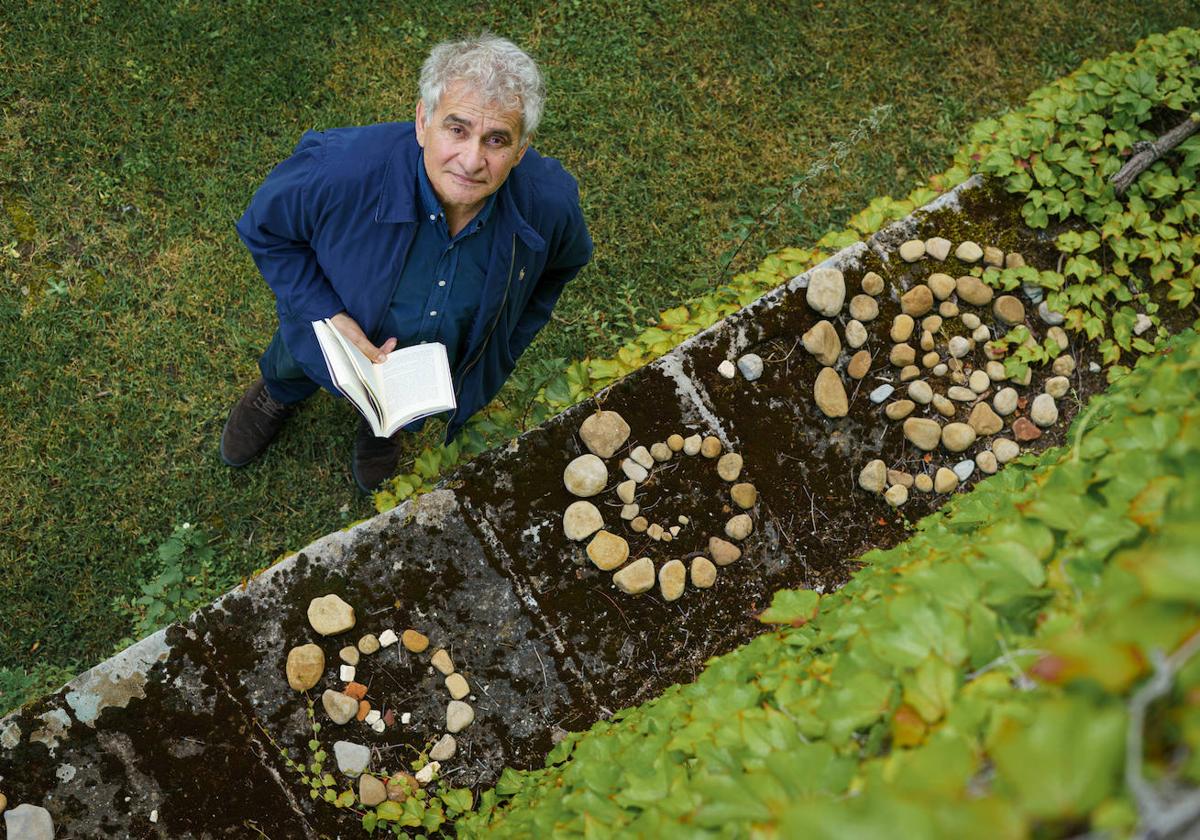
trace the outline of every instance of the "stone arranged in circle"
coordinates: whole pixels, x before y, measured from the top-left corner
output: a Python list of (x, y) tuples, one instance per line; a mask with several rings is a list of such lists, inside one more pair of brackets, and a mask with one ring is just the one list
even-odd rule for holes
[(598, 508), (590, 502), (581, 500), (573, 503), (566, 509), (563, 518), (564, 533), (567, 539), (578, 541), (586, 538), (602, 528), (604, 524), (602, 516)]
[(404, 647), (411, 652), (416, 653), (422, 653), (428, 648), (429, 640), (427, 636), (413, 629), (407, 629), (402, 633), (401, 642)]
[(717, 566), (726, 566), (741, 558), (742, 551), (739, 547), (719, 537), (710, 536), (708, 543), (708, 555)]
[(871, 360), (871, 356), (869, 352), (865, 350), (860, 350), (852, 357), (847, 366), (847, 374), (853, 379), (860, 380), (866, 376), (870, 369)]
[(616, 490), (619, 499), (626, 504), (632, 504), (636, 496), (637, 482), (630, 479), (618, 484)]
[(856, 320), (852, 320), (846, 323), (844, 331), (846, 343), (852, 349), (856, 350), (864, 345), (868, 339), (868, 335), (865, 326), (860, 322)]
[(899, 507), (907, 502), (909, 496), (907, 487), (900, 485), (893, 485), (884, 493), (884, 497), (887, 503), (893, 507)]
[(983, 250), (978, 244), (970, 241), (963, 241), (955, 250), (955, 256), (963, 262), (972, 263), (978, 262), (983, 256)]
[(608, 481), (608, 474), (606, 466), (601, 458), (593, 454), (586, 454), (573, 459), (564, 470), (563, 477), (564, 484), (569, 492), (578, 497), (586, 498), (594, 496), (602, 492)]
[(671, 602), (679, 599), (684, 592), (686, 581), (687, 571), (683, 563), (677, 559), (672, 559), (663, 565), (658, 573), (660, 593), (664, 601)]
[(452, 674), (455, 670), (454, 664), (446, 649), (438, 649), (431, 657), (430, 663), (436, 669), (445, 676)]
[(624, 593), (630, 595), (637, 595), (647, 592), (654, 586), (655, 578), (655, 571), (653, 563), (647, 556), (633, 562), (613, 574), (613, 583)]
[(754, 485), (750, 483), (738, 483), (733, 485), (730, 491), (731, 499), (736, 505), (744, 510), (752, 509), (756, 503), (757, 499), (757, 491)]
[(753, 522), (750, 516), (746, 514), (739, 514), (732, 517), (726, 524), (724, 530), (726, 535), (732, 539), (740, 541), (749, 536), (753, 529)]
[(722, 447), (720, 440), (716, 437), (711, 435), (705, 437), (701, 444), (700, 453), (703, 457), (711, 459), (716, 457), (720, 454)]
[(650, 447), (650, 453), (655, 462), (662, 463), (668, 461), (673, 457), (673, 453), (666, 443), (662, 442), (657, 442)]
[(934, 476), (934, 490), (940, 494), (946, 494), (955, 490), (959, 483), (958, 477), (951, 469), (944, 467), (939, 467)]
[(915, 327), (915, 322), (912, 316), (902, 313), (894, 316), (889, 334), (890, 337), (893, 342), (906, 342), (911, 336)]
[(956, 453), (964, 451), (974, 444), (977, 436), (975, 430), (967, 423), (953, 422), (946, 425), (942, 430), (942, 436), (941, 443), (948, 451)]
[(859, 294), (852, 298), (849, 305), (849, 310), (851, 317), (862, 322), (868, 322), (873, 320), (879, 315), (879, 305), (877, 300), (872, 296), (865, 294)]
[(461, 700), (469, 695), (470, 691), (469, 684), (461, 674), (454, 672), (445, 677), (444, 681), (447, 689), (453, 700)]
[[(835, 364), (840, 354), (841, 348), (841, 342), (833, 325), (828, 320), (821, 320), (802, 335), (802, 343), (806, 350), (812, 355), (823, 365), (829, 366)], [(866, 298), (873, 302), (874, 298)]]
[(924, 241), (915, 239), (906, 241), (899, 246), (899, 254), (902, 259), (910, 263), (915, 262), (923, 258), (926, 254), (926, 246)]
[(580, 438), (591, 453), (601, 458), (611, 458), (624, 444), (630, 435), (630, 426), (616, 411), (601, 410), (591, 415), (584, 420), (579, 431)]
[(934, 273), (929, 276), (926, 282), (935, 298), (939, 301), (947, 300), (954, 292), (956, 287), (955, 279), (949, 275), (942, 273)]
[(718, 568), (707, 558), (702, 556), (692, 558), (690, 570), (690, 581), (693, 586), (699, 588), (711, 588), (715, 582)]
[(923, 316), (933, 308), (934, 302), (932, 292), (928, 286), (923, 284), (915, 286), (902, 296), (900, 302), (903, 313), (913, 317)]
[(458, 733), (473, 723), (475, 716), (474, 709), (468, 704), (460, 700), (451, 700), (447, 707), (446, 716), (446, 730), (450, 733)]
[(861, 287), (864, 293), (874, 296), (878, 296), (883, 292), (885, 285), (882, 277), (877, 273), (873, 271), (869, 271), (863, 277), (861, 281)]
[(360, 654), (357, 647), (348, 645), (340, 649), (339, 654), (339, 658), (346, 664), (353, 666), (358, 666), (360, 659)]
[(667, 437), (667, 447), (673, 452), (679, 452), (683, 450), (684, 446), (684, 438), (676, 432)]
[(645, 481), (649, 474), (646, 468), (630, 458), (622, 459), (620, 466), (623, 473), (630, 479), (639, 483)]
[(685, 455), (692, 456), (698, 455), (702, 447), (702, 438), (698, 433), (685, 439), (683, 446), (683, 451)]
[(951, 242), (945, 238), (939, 237), (933, 237), (924, 241), (926, 253), (930, 256), (939, 261), (944, 261), (948, 256), (950, 252)]
[(998, 438), (992, 441), (992, 451), (999, 463), (1004, 464), (1016, 458), (1020, 453), (1020, 448), (1018, 444), (1011, 440), (1006, 438)]
[(743, 459), (740, 454), (731, 452), (723, 455), (718, 459), (717, 466), (717, 471), (720, 478), (725, 481), (730, 482), (735, 481), (739, 476), (743, 466)]
[(632, 450), (629, 457), (636, 463), (648, 471), (653, 468), (655, 462), (652, 456), (645, 446), (639, 445)]
[(882, 493), (887, 485), (888, 472), (885, 464), (882, 460), (874, 459), (866, 464), (860, 472), (858, 480), (859, 486), (863, 489), (873, 493)]
[(959, 299), (974, 306), (984, 306), (992, 301), (994, 293), (993, 289), (978, 278), (971, 275), (964, 275), (956, 278), (956, 289)]
[(629, 558), (629, 544), (624, 538), (601, 529), (593, 538), (586, 548), (587, 555), (594, 565), (602, 571), (608, 571), (618, 568)]

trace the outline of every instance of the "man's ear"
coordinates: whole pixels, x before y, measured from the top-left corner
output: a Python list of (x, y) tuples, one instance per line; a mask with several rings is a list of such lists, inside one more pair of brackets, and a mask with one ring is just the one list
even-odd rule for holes
[(419, 98), (415, 110), (415, 122), (416, 138), (419, 145), (423, 148), (424, 144), (426, 125), (424, 106), (423, 99)]
[(520, 163), (524, 155), (530, 146), (531, 140), (526, 140), (519, 150), (516, 156), (516, 162), (514, 166)]

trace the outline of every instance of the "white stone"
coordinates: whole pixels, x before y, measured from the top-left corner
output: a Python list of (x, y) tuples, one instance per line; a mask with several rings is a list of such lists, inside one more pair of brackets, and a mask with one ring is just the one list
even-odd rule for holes
[(628, 438), (630, 431), (629, 425), (617, 412), (602, 410), (591, 415), (583, 421), (579, 431), (580, 438), (591, 453), (602, 458), (608, 458), (616, 453)]
[(650, 448), (650, 453), (656, 462), (664, 462), (668, 461), (673, 457), (673, 453), (669, 446), (663, 442), (656, 442)]
[(961, 359), (971, 351), (972, 347), (972, 342), (967, 338), (963, 336), (953, 336), (948, 343), (948, 351), (952, 357)]
[(876, 459), (867, 463), (861, 471), (858, 480), (859, 486), (866, 491), (874, 493), (880, 493), (884, 491), (887, 479), (887, 471), (885, 463), (881, 460)]
[(982, 258), (983, 254), (982, 248), (976, 243), (969, 241), (963, 241), (955, 250), (955, 256), (964, 262), (973, 263), (977, 262)]
[(574, 458), (565, 468), (563, 474), (563, 481), (566, 488), (573, 495), (584, 498), (592, 497), (603, 491), (608, 479), (607, 467), (602, 459), (591, 453)]
[(940, 261), (944, 261), (948, 257), (952, 243), (947, 239), (940, 237), (933, 237), (924, 241), (925, 250), (928, 255)]
[(723, 360), (718, 366), (718, 373), (723, 377), (727, 379), (733, 379), (736, 375), (736, 368), (733, 362), (729, 360)]
[(418, 783), (422, 785), (428, 785), (440, 770), (440, 762), (436, 761), (431, 761), (416, 772), (415, 778)]
[(581, 500), (573, 503), (564, 511), (563, 522), (564, 532), (567, 538), (573, 540), (580, 540), (584, 539), (602, 528), (604, 524), (602, 516), (598, 508), (590, 502)]
[(990, 378), (985, 371), (978, 369), (972, 372), (968, 380), (968, 386), (975, 394), (981, 394), (987, 390), (991, 384)]
[(451, 700), (447, 707), (446, 718), (446, 730), (451, 733), (456, 733), (461, 731), (471, 724), (475, 718), (474, 709), (468, 704), (460, 700)]
[(612, 579), (617, 588), (626, 594), (635, 595), (649, 591), (653, 587), (655, 580), (655, 569), (651, 559), (644, 557), (629, 564), (615, 573)]
[(939, 363), (932, 368), (932, 372), (934, 376), (942, 377), (946, 375), (948, 368), (945, 363)]
[(1133, 334), (1140, 336), (1149, 330), (1154, 326), (1152, 319), (1144, 313), (1137, 313), (1133, 327)]
[(1053, 326), (1062, 324), (1065, 320), (1064, 315), (1050, 309), (1048, 303), (1043, 300), (1038, 305), (1037, 309), (1039, 317), (1045, 324)]
[(976, 456), (976, 464), (981, 471), (986, 474), (994, 474), (998, 469), (998, 460), (993, 452), (985, 450)]
[(960, 482), (964, 482), (970, 478), (974, 471), (977, 463), (971, 459), (965, 459), (955, 464), (952, 469)]
[(370, 725), (370, 728), (377, 733), (381, 733), (387, 728), (385, 723), (381, 718)]
[(381, 648), (387, 648), (394, 644), (398, 641), (398, 635), (390, 628), (383, 631), (378, 638)]
[(981, 343), (989, 341), (992, 338), (990, 328), (986, 325), (981, 324), (972, 331), (971, 338), (977, 343)]
[(685, 439), (683, 447), (683, 451), (685, 455), (692, 456), (699, 454), (702, 446), (702, 438), (700, 434), (695, 434)]
[(372, 726), (377, 722), (381, 721), (383, 715), (376, 709), (371, 709), (366, 715), (364, 719), (365, 723)]
[(1003, 364), (998, 361), (988, 361), (985, 366), (985, 370), (989, 378), (993, 382), (998, 382), (1007, 380), (1008, 376)]
[(841, 310), (846, 298), (846, 287), (844, 277), (840, 270), (833, 268), (818, 268), (810, 271), (808, 287), (806, 291), (806, 301), (811, 308), (826, 317), (836, 316)]
[(1011, 415), (1017, 408), (1019, 396), (1017, 391), (1011, 387), (1006, 387), (999, 390), (994, 396), (992, 402), (993, 408), (997, 414), (1003, 417)]
[(403, 712), (400, 717), (401, 722), (403, 725), (407, 725), (411, 722), (412, 716), (410, 712)]
[(470, 686), (466, 679), (459, 673), (455, 672), (446, 676), (444, 681), (447, 689), (453, 699), (458, 700), (462, 700), (470, 694)]
[(962, 314), (960, 318), (963, 325), (969, 330), (973, 330), (981, 326), (981, 320), (976, 314), (968, 312)]
[(966, 387), (956, 385), (947, 389), (947, 396), (952, 400), (960, 402), (972, 402), (976, 399), (977, 395), (974, 391)]
[(636, 503), (624, 504), (621, 509), (620, 518), (625, 521), (631, 521), (639, 515), (640, 511), (640, 506)]
[(337, 741), (334, 745), (334, 751), (336, 763), (340, 772), (351, 777), (357, 777), (368, 767), (371, 755), (370, 749), (366, 746), (346, 741)]
[(440, 738), (431, 749), (429, 753), (430, 759), (437, 762), (446, 761), (452, 758), (455, 754), (457, 745), (454, 736), (447, 733)]
[(763, 370), (763, 360), (756, 354), (752, 353), (748, 353), (739, 358), (737, 362), (737, 366), (743, 377), (748, 381), (754, 381), (761, 377)]
[(11, 840), (53, 840), (55, 831), (51, 815), (45, 808), (27, 803), (24, 803), (4, 812), (7, 837)]
[(342, 664), (340, 667), (340, 671), (339, 675), (341, 680), (344, 682), (350, 682), (354, 681), (356, 673), (355, 667), (347, 664)]
[(629, 479), (639, 483), (645, 481), (648, 476), (648, 472), (646, 468), (629, 458), (622, 460), (620, 466), (624, 475)]
[(1050, 426), (1057, 422), (1059, 414), (1054, 398), (1047, 393), (1043, 393), (1034, 398), (1030, 411), (1030, 419), (1040, 427), (1045, 428)]
[(932, 401), (933, 395), (933, 391), (931, 386), (923, 380), (916, 380), (908, 384), (907, 394), (909, 398), (920, 405), (927, 405)]
[(880, 404), (889, 398), (895, 390), (894, 386), (885, 383), (872, 390), (869, 396), (870, 400), (876, 404)]
[(891, 487), (884, 493), (884, 497), (888, 504), (893, 507), (899, 507), (903, 505), (907, 502), (909, 497), (907, 486), (897, 484)]
[(856, 320), (851, 320), (846, 324), (845, 331), (845, 337), (847, 345), (853, 349), (858, 349), (864, 345), (868, 338), (868, 334), (864, 325), (860, 322)]
[(324, 709), (334, 723), (338, 725), (344, 725), (356, 716), (358, 709), (358, 700), (343, 693), (328, 688), (322, 695), (322, 704)]
[(653, 467), (655, 462), (652, 456), (645, 446), (639, 445), (632, 450), (629, 457), (635, 462), (647, 470), (649, 470)]

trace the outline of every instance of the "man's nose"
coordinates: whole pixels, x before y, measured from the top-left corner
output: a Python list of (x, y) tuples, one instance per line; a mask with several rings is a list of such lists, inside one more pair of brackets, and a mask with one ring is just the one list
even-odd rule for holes
[(469, 144), (463, 159), (463, 163), (469, 173), (476, 173), (483, 169), (486, 161), (485, 151), (482, 146), (474, 144)]

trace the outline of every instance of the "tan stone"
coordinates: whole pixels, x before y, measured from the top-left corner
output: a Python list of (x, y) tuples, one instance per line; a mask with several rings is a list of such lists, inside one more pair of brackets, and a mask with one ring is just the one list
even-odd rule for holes
[(603, 571), (609, 571), (617, 568), (626, 562), (629, 555), (629, 544), (624, 538), (601, 529), (593, 538), (586, 548), (586, 553), (595, 566)]
[(1003, 428), (1003, 421), (986, 402), (979, 402), (972, 410), (967, 422), (975, 431), (981, 437), (995, 434)]
[(649, 523), (645, 516), (637, 516), (630, 522), (630, 526), (636, 533), (642, 533), (647, 531)]
[(564, 513), (563, 520), (564, 533), (567, 538), (573, 540), (583, 540), (604, 526), (603, 519), (598, 508), (590, 502), (581, 500), (571, 504)]
[(926, 254), (942, 262), (949, 254), (952, 242), (942, 237), (934, 237), (925, 240)]
[(884, 497), (888, 504), (893, 507), (900, 507), (908, 501), (908, 488), (902, 485), (894, 485), (884, 493)]
[(735, 481), (739, 476), (743, 466), (743, 459), (740, 454), (731, 452), (723, 455), (718, 459), (717, 466), (717, 471), (720, 478), (725, 481), (730, 482)]
[(981, 471), (986, 474), (994, 474), (998, 469), (998, 462), (994, 454), (990, 451), (985, 450), (977, 455), (975, 459), (976, 464)]
[(931, 451), (939, 445), (941, 438), (941, 426), (934, 420), (922, 418), (910, 417), (903, 423), (903, 432), (906, 438), (917, 447), (925, 451)]
[(850, 320), (845, 327), (845, 337), (847, 346), (856, 350), (864, 345), (868, 339), (868, 335), (865, 326), (860, 322), (856, 320)]
[(739, 547), (728, 541), (716, 536), (710, 536), (708, 542), (708, 553), (713, 562), (718, 566), (727, 566), (740, 558), (742, 553)]
[(874, 271), (869, 271), (862, 278), (861, 285), (863, 292), (873, 296), (878, 296), (884, 289), (884, 282), (882, 277)]
[(878, 459), (874, 459), (866, 464), (860, 472), (858, 483), (861, 488), (872, 493), (882, 493), (888, 484), (888, 471), (884, 462)]
[(429, 647), (429, 640), (427, 636), (413, 629), (406, 629), (402, 634), (401, 639), (402, 645), (411, 652), (416, 653), (422, 653)]
[(845, 388), (840, 377), (834, 368), (824, 366), (818, 375), (814, 384), (814, 396), (817, 406), (827, 417), (834, 418), (845, 417), (848, 413), (848, 400)]
[(1068, 377), (1073, 374), (1076, 368), (1076, 363), (1073, 357), (1069, 355), (1063, 355), (1056, 358), (1052, 364), (1052, 371), (1055, 375)]
[(935, 299), (942, 301), (947, 299), (954, 293), (956, 286), (954, 278), (944, 273), (934, 273), (929, 276), (926, 282), (930, 289)]
[(916, 356), (916, 352), (914, 348), (906, 343), (894, 344), (889, 355), (889, 360), (892, 365), (896, 367), (903, 367), (914, 363)]
[(1058, 347), (1060, 353), (1069, 348), (1069, 339), (1065, 331), (1058, 325), (1049, 327), (1046, 332), (1046, 338), (1054, 342)]
[(955, 256), (963, 262), (972, 263), (978, 262), (983, 255), (982, 249), (977, 243), (970, 241), (963, 241), (955, 250)]
[(940, 362), (940, 356), (936, 351), (931, 351), (922, 355), (922, 367), (929, 369), (936, 367)]
[(631, 430), (628, 424), (617, 412), (602, 410), (586, 417), (580, 428), (580, 438), (591, 453), (601, 458), (611, 458), (628, 439)]
[(920, 377), (920, 368), (913, 364), (902, 367), (900, 374), (900, 381), (903, 383), (907, 383)]
[(902, 313), (894, 317), (890, 330), (890, 337), (893, 342), (897, 343), (906, 342), (912, 335), (915, 325), (914, 319), (910, 316)]
[(345, 663), (352, 666), (358, 666), (360, 659), (360, 654), (358, 648), (354, 646), (348, 645), (340, 649), (339, 654), (339, 658)]
[(849, 377), (856, 380), (860, 380), (869, 372), (872, 359), (871, 354), (865, 350), (860, 350), (851, 358), (847, 366), (847, 373)]
[(973, 444), (977, 438), (976, 429), (965, 423), (953, 422), (948, 424), (942, 429), (941, 438), (942, 445), (949, 451), (955, 453), (963, 452)]
[(644, 557), (637, 560), (618, 571), (613, 576), (613, 582), (624, 594), (635, 595), (645, 593), (654, 586), (655, 578), (655, 569), (651, 558)]
[(899, 250), (899, 254), (902, 259), (909, 263), (917, 261), (923, 258), (926, 253), (926, 247), (924, 241), (920, 240), (908, 240), (900, 245)]
[(980, 279), (970, 275), (965, 275), (957, 278), (956, 283), (956, 289), (959, 299), (971, 305), (980, 306), (986, 305), (992, 301), (994, 293), (991, 287), (983, 283)]
[(913, 475), (903, 471), (890, 469), (887, 472), (887, 483), (890, 485), (899, 485), (911, 488), (914, 481)]
[(725, 525), (724, 530), (726, 535), (732, 539), (740, 541), (748, 537), (753, 530), (753, 522), (750, 516), (746, 514), (739, 514), (730, 518)]
[(362, 654), (370, 655), (376, 652), (380, 649), (380, 644), (377, 636), (373, 634), (366, 634), (358, 640), (357, 647)]
[(957, 475), (951, 470), (945, 467), (940, 467), (936, 472), (933, 485), (935, 491), (940, 494), (944, 494), (949, 493), (956, 489), (959, 483)]
[(922, 318), (921, 325), (924, 330), (931, 333), (936, 333), (942, 328), (944, 320), (940, 315), (934, 314)]
[(387, 799), (387, 787), (379, 778), (364, 772), (359, 778), (359, 799), (361, 804), (366, 807), (374, 807)]
[(456, 672), (450, 674), (445, 677), (445, 685), (452, 699), (460, 700), (469, 695), (470, 689), (468, 682), (461, 674)]
[(1019, 299), (1011, 295), (1002, 295), (994, 301), (993, 310), (996, 318), (1007, 325), (1015, 325), (1024, 322), (1025, 318), (1024, 306)]
[(316, 632), (323, 636), (333, 635), (353, 628), (355, 624), (355, 614), (354, 609), (336, 594), (330, 594), (325, 596), (314, 598), (310, 601), (307, 611), (307, 616), (310, 624)]
[(633, 504), (636, 498), (637, 482), (631, 479), (628, 479), (618, 484), (616, 490), (619, 499), (625, 504)]
[(939, 393), (935, 393), (932, 402), (933, 408), (941, 415), (947, 418), (951, 418), (955, 416), (957, 409), (953, 402), (944, 395)]
[(674, 433), (668, 436), (666, 443), (672, 452), (680, 452), (684, 447), (684, 439), (679, 433)]
[(920, 348), (927, 353), (935, 351), (936, 344), (934, 334), (928, 331), (923, 331), (920, 340)]
[(890, 420), (897, 421), (901, 420), (909, 416), (915, 408), (915, 403), (907, 399), (902, 399), (893, 402), (887, 405), (884, 410), (886, 415)]
[[(836, 363), (841, 351), (841, 342), (834, 327), (829, 320), (821, 320), (803, 334), (802, 339), (803, 347), (823, 365), (830, 366)], [(873, 302), (873, 298), (866, 298)]]
[(672, 458), (673, 452), (665, 442), (655, 442), (650, 448), (650, 454), (656, 462), (666, 462)]
[(722, 445), (718, 438), (710, 435), (705, 437), (702, 442), (700, 453), (703, 457), (711, 459), (716, 457), (721, 453)]
[(664, 601), (671, 602), (679, 599), (683, 594), (686, 585), (687, 571), (683, 563), (677, 559), (672, 559), (663, 565), (658, 573), (660, 593)]
[(914, 482), (915, 489), (924, 493), (930, 493), (933, 489), (933, 479), (928, 475), (923, 473), (916, 476)]
[(983, 262), (989, 266), (999, 268), (1003, 266), (1004, 262), (1004, 254), (1002, 250), (993, 246), (985, 246), (983, 249)]
[(922, 316), (931, 310), (933, 306), (933, 294), (928, 286), (921, 284), (912, 288), (901, 297), (900, 303), (903, 312), (915, 318)]
[(945, 318), (951, 318), (957, 316), (959, 313), (959, 307), (953, 300), (947, 300), (941, 302), (938, 307), (938, 314)]
[(716, 567), (708, 558), (701, 556), (692, 558), (690, 570), (690, 583), (697, 588), (711, 588), (715, 582), (717, 571)]
[(849, 312), (851, 317), (863, 322), (868, 322), (873, 320), (878, 316), (879, 310), (879, 306), (878, 302), (874, 297), (864, 294), (859, 294), (852, 298), (849, 305)]
[(757, 500), (757, 490), (753, 484), (744, 482), (735, 484), (731, 487), (730, 493), (732, 501), (742, 509), (749, 509), (753, 508)]
[(287, 657), (285, 670), (289, 686), (297, 691), (305, 691), (314, 687), (320, 680), (323, 674), (325, 665), (325, 657), (321, 648), (315, 644), (310, 643), (291, 648)]
[(451, 658), (446, 650), (439, 648), (431, 657), (430, 663), (441, 673), (445, 676), (447, 676), (455, 671), (455, 667)]
[(563, 472), (563, 479), (564, 485), (569, 492), (578, 497), (586, 498), (594, 496), (601, 492), (607, 484), (608, 478), (607, 467), (602, 459), (594, 454), (589, 453), (575, 458), (567, 464)]
[(1011, 252), (1005, 255), (1005, 267), (1010, 269), (1015, 268), (1021, 268), (1026, 266), (1026, 262), (1021, 254), (1016, 252)]
[(843, 272), (834, 268), (815, 268), (809, 274), (809, 282), (806, 292), (806, 301), (810, 307), (825, 317), (833, 317), (838, 315), (845, 301), (846, 289)]

